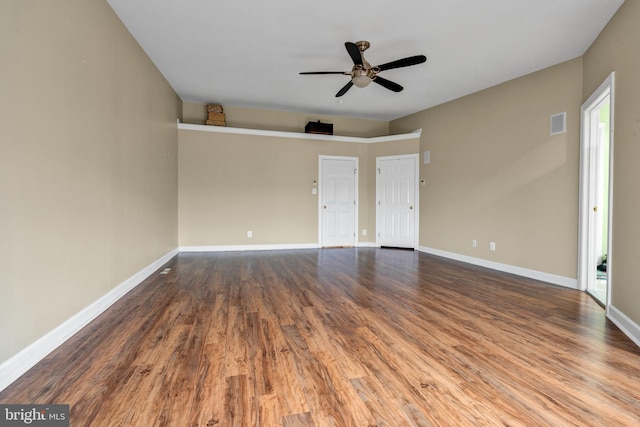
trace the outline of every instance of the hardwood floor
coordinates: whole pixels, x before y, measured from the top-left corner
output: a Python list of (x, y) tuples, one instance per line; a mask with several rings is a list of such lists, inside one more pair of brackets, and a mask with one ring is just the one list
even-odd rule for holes
[(172, 269), (167, 275), (155, 274), (0, 394), (0, 403), (70, 403), (72, 426), (442, 426), (522, 425), (635, 426), (640, 425), (640, 350), (605, 317), (602, 308), (586, 294), (415, 252), (364, 248), (233, 253), (180, 254), (166, 265)]

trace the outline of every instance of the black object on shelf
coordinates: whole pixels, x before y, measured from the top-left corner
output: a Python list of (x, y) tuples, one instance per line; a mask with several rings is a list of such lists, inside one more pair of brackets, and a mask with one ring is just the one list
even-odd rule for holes
[(327, 123), (323, 123), (318, 121), (316, 122), (308, 122), (305, 127), (305, 133), (318, 134), (333, 135), (333, 124)]

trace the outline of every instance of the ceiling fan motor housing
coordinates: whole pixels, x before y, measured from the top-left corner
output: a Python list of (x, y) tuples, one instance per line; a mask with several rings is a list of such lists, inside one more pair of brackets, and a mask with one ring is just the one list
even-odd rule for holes
[(371, 82), (375, 76), (376, 72), (372, 68), (370, 64), (364, 57), (364, 51), (370, 47), (370, 43), (367, 41), (359, 41), (354, 44), (359, 48), (361, 59), (362, 65), (358, 64), (354, 65), (351, 73), (352, 79), (353, 84), (357, 87), (362, 88), (368, 86)]

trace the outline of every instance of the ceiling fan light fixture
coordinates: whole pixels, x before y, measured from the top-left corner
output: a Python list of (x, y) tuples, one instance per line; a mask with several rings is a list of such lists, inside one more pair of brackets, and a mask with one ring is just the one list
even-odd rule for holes
[(367, 86), (371, 83), (372, 79), (366, 75), (358, 75), (353, 77), (352, 81), (354, 85), (360, 88), (363, 88)]
[(363, 88), (367, 86), (372, 82), (372, 78), (369, 74), (366, 69), (355, 69), (352, 73), (352, 83), (359, 88)]

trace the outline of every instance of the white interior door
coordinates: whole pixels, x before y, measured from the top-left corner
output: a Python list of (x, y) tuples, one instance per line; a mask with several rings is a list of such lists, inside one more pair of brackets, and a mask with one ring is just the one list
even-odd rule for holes
[[(614, 74), (612, 73), (582, 106), (581, 161), (580, 192), (580, 252), (578, 274), (579, 288), (587, 291), (605, 306), (608, 310), (611, 291), (609, 284), (611, 280), (611, 232), (612, 184), (614, 121)], [(597, 267), (606, 253), (607, 259), (606, 272), (597, 271)]]
[(357, 217), (358, 208), (357, 201), (357, 184), (358, 158), (350, 157), (338, 157), (320, 156), (320, 178), (319, 182), (320, 196), (320, 232), (321, 246), (325, 247), (348, 246), (356, 246)]
[(590, 135), (588, 135), (590, 148), (589, 153), (589, 205), (592, 209), (589, 213), (588, 264), (587, 269), (591, 272), (587, 281), (587, 291), (606, 307), (607, 301), (608, 274), (604, 272), (598, 273), (597, 267), (608, 253), (607, 236), (607, 214), (609, 209), (607, 197), (609, 181), (607, 162), (609, 158), (609, 148), (608, 121), (610, 114), (610, 96), (605, 96), (602, 100), (594, 105), (590, 110)]
[(380, 157), (376, 159), (377, 176), (376, 183), (377, 207), (376, 211), (377, 225), (376, 245), (383, 246), (410, 248), (416, 248), (417, 244), (416, 232), (417, 228), (417, 183), (418, 155), (407, 155), (405, 156)]

